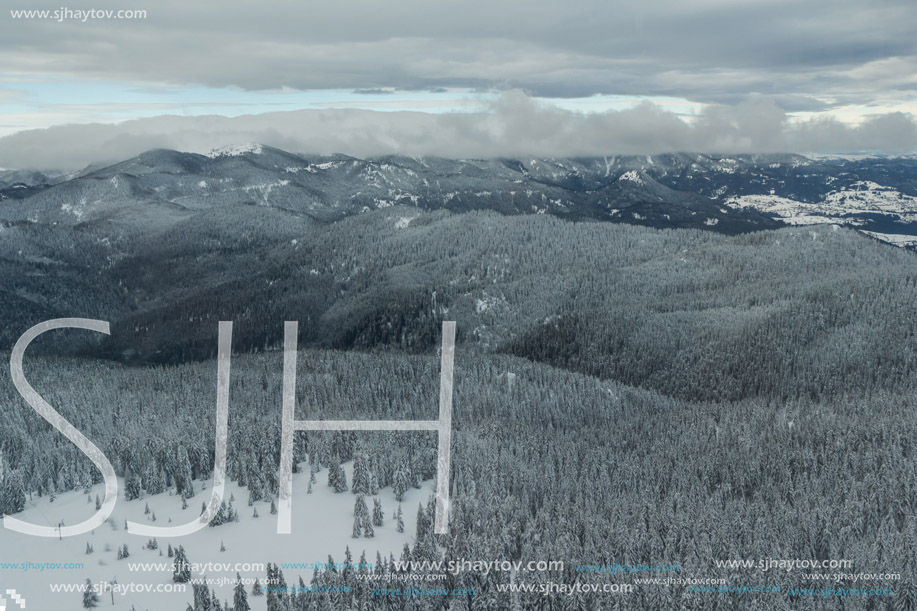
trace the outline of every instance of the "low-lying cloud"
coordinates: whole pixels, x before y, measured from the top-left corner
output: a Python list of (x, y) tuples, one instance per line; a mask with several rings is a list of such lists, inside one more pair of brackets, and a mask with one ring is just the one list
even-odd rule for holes
[(676, 152), (745, 153), (786, 152), (850, 153), (854, 152), (913, 153), (917, 148), (917, 124), (912, 116), (900, 112), (874, 115), (854, 127), (829, 117), (793, 122), (772, 99), (757, 96), (734, 105), (708, 105), (698, 116), (687, 119), (647, 102), (630, 109), (584, 114), (541, 103), (517, 90), (502, 95), (487, 111), (438, 114), (337, 109), (289, 111), (237, 117), (207, 116), (189, 117), (167, 116), (134, 120), (115, 125), (69, 125), (27, 131), (0, 138), (0, 167), (69, 170), (95, 163), (122, 160), (156, 147), (203, 153), (219, 147), (253, 141), (294, 152), (321, 154), (341, 153), (362, 157), (396, 154), (461, 158), (482, 158), (526, 156), (557, 157)]

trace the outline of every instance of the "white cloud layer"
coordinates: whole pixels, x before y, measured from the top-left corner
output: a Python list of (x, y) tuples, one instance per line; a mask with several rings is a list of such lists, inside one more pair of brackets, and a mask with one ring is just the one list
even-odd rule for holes
[(707, 105), (699, 115), (688, 121), (651, 103), (643, 103), (631, 109), (584, 114), (537, 102), (518, 90), (503, 94), (487, 111), (462, 113), (384, 112), (339, 109), (288, 111), (230, 118), (219, 116), (180, 117), (166, 116), (134, 120), (114, 125), (67, 125), (27, 131), (0, 138), (0, 167), (70, 170), (95, 162), (118, 161), (156, 147), (203, 153), (214, 148), (246, 142), (256, 142), (299, 153), (342, 153), (360, 157), (397, 154), (471, 158), (530, 156), (557, 157), (674, 152), (752, 153), (773, 152), (808, 152), (839, 153), (862, 152), (909, 153), (917, 151), (917, 126), (912, 116), (898, 112), (872, 116), (855, 126), (827, 117), (793, 122), (771, 98), (753, 97), (734, 105)]

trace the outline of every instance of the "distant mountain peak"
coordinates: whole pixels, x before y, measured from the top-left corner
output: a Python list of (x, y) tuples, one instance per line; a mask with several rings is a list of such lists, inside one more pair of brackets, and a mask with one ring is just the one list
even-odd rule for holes
[(211, 158), (235, 156), (239, 156), (247, 153), (260, 154), (263, 152), (263, 145), (256, 143), (245, 143), (239, 144), (229, 145), (212, 149), (206, 156)]
[(628, 170), (621, 175), (617, 180), (622, 181), (632, 182), (639, 185), (644, 185), (646, 181), (644, 180), (644, 176), (642, 173), (635, 170)]

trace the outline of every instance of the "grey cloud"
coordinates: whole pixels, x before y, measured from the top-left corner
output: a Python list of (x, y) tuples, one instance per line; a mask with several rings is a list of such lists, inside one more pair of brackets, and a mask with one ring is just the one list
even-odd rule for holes
[[(887, 76), (861, 67), (896, 59), (914, 62), (913, 24), (917, 22), (917, 4), (909, 0), (875, 0), (869, 3), (832, 0), (675, 1), (645, 0), (638, 2), (591, 0), (564, 4), (542, 0), (527, 2), (468, 0), (457, 2), (350, 0), (346, 2), (312, 3), (268, 0), (230, 7), (214, 1), (162, 0), (147, 7), (149, 18), (141, 21), (95, 21), (76, 23), (11, 20), (5, 14), (0, 22), (0, 62), (11, 72), (44, 72), (49, 66), (68, 75), (264, 89), (287, 87), (303, 89), (342, 88), (352, 90), (386, 88), (419, 89), (448, 87), (521, 88), (543, 96), (569, 97), (603, 93), (634, 95), (676, 95), (704, 102), (723, 102), (753, 92), (781, 95), (817, 96), (853, 90), (863, 102), (888, 85)], [(76, 0), (96, 8), (123, 8), (108, 0)]]
[(912, 117), (899, 112), (872, 116), (858, 126), (850, 127), (830, 118), (812, 120), (798, 126), (789, 135), (789, 141), (797, 146), (806, 145), (812, 150), (830, 152), (842, 151), (893, 152), (913, 152), (917, 145), (917, 126)]
[(431, 114), (419, 112), (379, 112), (360, 110), (308, 110), (270, 113), (230, 118), (219, 116), (187, 117), (167, 116), (129, 121), (116, 125), (72, 125), (22, 132), (0, 139), (0, 167), (51, 169), (77, 169), (92, 162), (117, 161), (156, 147), (203, 153), (217, 147), (253, 141), (295, 152), (324, 154), (343, 153), (361, 157), (389, 154), (430, 155), (449, 157), (576, 156), (619, 154), (643, 154), (682, 151), (715, 152), (914, 152), (917, 147), (917, 129), (913, 117), (900, 113), (876, 115), (855, 128), (827, 118), (793, 123), (773, 100), (759, 95), (734, 105), (710, 105), (691, 122), (648, 102), (627, 110), (586, 114), (568, 111), (537, 102), (518, 90), (503, 94), (486, 112)]

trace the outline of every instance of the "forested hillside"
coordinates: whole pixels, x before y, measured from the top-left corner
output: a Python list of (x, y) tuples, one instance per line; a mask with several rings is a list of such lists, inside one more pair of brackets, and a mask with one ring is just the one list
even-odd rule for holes
[[(559, 582), (602, 582), (608, 575), (575, 573), (573, 565), (660, 562), (680, 565), (684, 576), (725, 576), (732, 582), (787, 585), (786, 575), (719, 570), (714, 559), (783, 557), (852, 559), (862, 571), (912, 567), (916, 532), (912, 514), (916, 482), (912, 439), (917, 432), (913, 394), (855, 393), (840, 401), (750, 399), (738, 402), (688, 402), (507, 357), (459, 355), (457, 359), (450, 534), (433, 547), (429, 538), (418, 538), (407, 559), (453, 558), (564, 559), (568, 568), (550, 577)], [(147, 492), (184, 486), (185, 473), (206, 478), (212, 470), (213, 362), (152, 369), (58, 359), (34, 359), (26, 372), (42, 394), (102, 447), (120, 475), (138, 476)], [(306, 351), (300, 353), (299, 398), (302, 418), (434, 418), (439, 364), (434, 357)], [(280, 411), (280, 354), (235, 358), (232, 371), (229, 465), (230, 478), (249, 486), (252, 500), (276, 496)], [(1, 436), (5, 467), (4, 512), (16, 510), (12, 482), (37, 483), (36, 493), (49, 494), (99, 480), (83, 457), (18, 402), (5, 381), (2, 401), (8, 419)], [(316, 475), (321, 486), (337, 461), (360, 460), (378, 486), (412, 484), (435, 473), (435, 438), (424, 433), (299, 434), (296, 446), (297, 461), (309, 454), (323, 467)], [(458, 601), (460, 608), (520, 608), (732, 609), (732, 598), (689, 593), (684, 586), (640, 587), (625, 597), (513, 597), (496, 589), (509, 575), (462, 573), (437, 587), (474, 587), (476, 596)], [(336, 572), (316, 577), (316, 583), (350, 585), (355, 594), (294, 595), (291, 609), (438, 608), (442, 600), (401, 600), (368, 596), (368, 585)], [(767, 609), (835, 609), (835, 601), (795, 600), (760, 593), (746, 602)], [(541, 580), (543, 574), (519, 574), (516, 580)], [(192, 488), (190, 502), (207, 497)], [(359, 539), (350, 548), (359, 556)]]
[[(61, 315), (112, 320), (110, 338), (79, 330), (48, 333), (26, 357), (26, 374), (41, 394), (101, 447), (134, 491), (174, 492), (177, 504), (194, 496), (212, 471), (216, 336), (218, 320), (234, 320), (229, 477), (249, 489), (252, 502), (277, 498), (283, 320), (300, 321), (298, 418), (434, 418), (438, 407), (440, 322), (458, 321), (450, 535), (434, 538), (426, 512), (403, 558), (562, 559), (568, 568), (553, 575), (518, 573), (513, 582), (600, 583), (607, 574), (575, 572), (573, 565), (620, 562), (680, 564), (685, 576), (723, 576), (732, 584), (786, 585), (797, 576), (718, 569), (714, 561), (741, 558), (845, 558), (860, 571), (901, 571), (894, 599), (832, 600), (743, 593), (743, 609), (905, 609), (914, 604), (915, 497), (915, 336), (917, 293), (916, 255), (839, 227), (801, 227), (738, 235), (476, 212), (460, 214), (396, 206), (326, 223), (285, 210), (247, 205), (228, 206), (141, 233), (114, 237), (98, 226), (10, 225), (1, 234), (5, 348), (33, 323)], [(270, 611), (345, 609), (733, 609), (735, 597), (689, 592), (685, 585), (639, 586), (629, 595), (542, 596), (501, 592), (511, 575), (464, 573), (448, 577), (446, 587), (474, 588), (475, 594), (457, 600), (375, 597), (350, 572), (315, 575), (315, 584), (348, 585), (353, 593), (277, 595), (268, 602)], [(422, 433), (298, 434), (294, 455), (318, 468), (316, 483), (371, 496), (373, 488), (414, 486), (435, 475), (435, 436)], [(29, 496), (84, 488), (101, 478), (86, 459), (24, 405), (5, 376), (0, 382), (2, 510), (15, 514)], [(341, 461), (362, 472), (359, 484), (334, 480)], [(392, 572), (391, 558), (377, 569)]]

